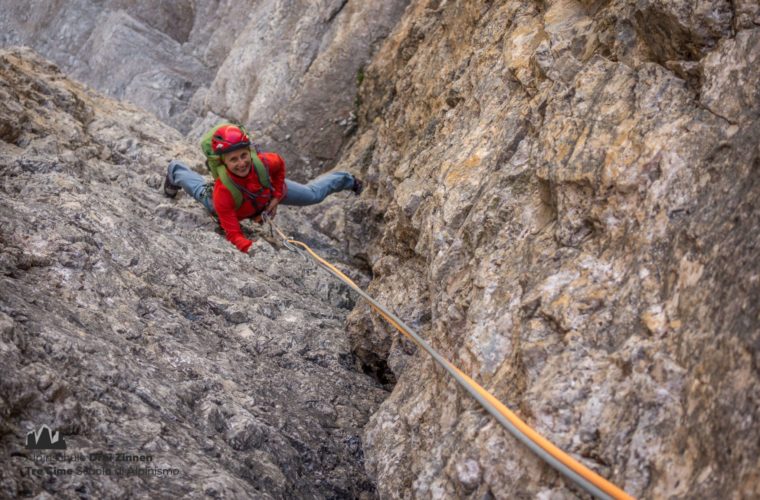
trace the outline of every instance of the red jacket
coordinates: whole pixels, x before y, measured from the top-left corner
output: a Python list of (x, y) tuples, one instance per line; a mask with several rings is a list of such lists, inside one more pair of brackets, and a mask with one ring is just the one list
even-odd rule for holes
[[(213, 191), (213, 204), (220, 223), (226, 234), (226, 238), (242, 252), (247, 252), (253, 242), (243, 235), (240, 227), (239, 220), (254, 217), (260, 214), (266, 206), (270, 194), (280, 200), (286, 195), (285, 176), (285, 162), (277, 153), (258, 153), (259, 157), (268, 169), (272, 188), (264, 190), (257, 208), (247, 195), (243, 193), (243, 202), (239, 208), (235, 210), (235, 202), (230, 192), (219, 179), (216, 180)], [(233, 182), (253, 193), (257, 193), (262, 188), (253, 165), (247, 177), (239, 177), (233, 174), (228, 170), (229, 175)]]

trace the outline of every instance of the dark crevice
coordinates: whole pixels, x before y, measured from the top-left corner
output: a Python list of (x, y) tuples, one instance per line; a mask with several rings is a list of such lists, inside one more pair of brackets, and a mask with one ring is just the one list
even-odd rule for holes
[(387, 390), (391, 391), (397, 382), (396, 377), (390, 368), (386, 359), (373, 352), (358, 347), (354, 353), (362, 372), (371, 377)]
[(338, 15), (341, 12), (348, 2), (348, 0), (343, 0), (336, 8), (336, 9), (329, 13), (327, 18), (326, 20), (326, 24), (328, 24), (332, 22)]

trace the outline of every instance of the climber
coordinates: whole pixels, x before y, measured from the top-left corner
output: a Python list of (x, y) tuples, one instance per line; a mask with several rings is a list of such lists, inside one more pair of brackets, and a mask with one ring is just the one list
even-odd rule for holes
[(253, 242), (244, 236), (238, 220), (250, 218), (260, 222), (262, 213), (274, 218), (278, 204), (302, 206), (320, 203), (327, 195), (344, 190), (351, 190), (357, 196), (363, 191), (363, 182), (347, 172), (332, 172), (321, 176), (304, 185), (285, 178), (285, 162), (277, 153), (261, 152), (252, 145), (248, 134), (241, 126), (230, 124), (221, 124), (209, 131), (200, 142), (207, 159), (206, 163), (214, 179), (214, 183), (207, 183), (203, 177), (177, 160), (173, 160), (169, 163), (163, 187), (166, 196), (174, 198), (181, 188), (203, 205), (212, 215), (216, 215), (227, 239), (243, 252), (249, 252)]

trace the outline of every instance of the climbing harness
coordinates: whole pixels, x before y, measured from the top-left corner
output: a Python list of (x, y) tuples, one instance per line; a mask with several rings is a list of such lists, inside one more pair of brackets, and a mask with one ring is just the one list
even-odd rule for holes
[(546, 462), (595, 497), (602, 499), (621, 499), (632, 500), (633, 498), (620, 488), (594, 472), (567, 454), (530, 427), (488, 391), (442, 356), (406, 324), (367, 294), (352, 280), (333, 265), (319, 256), (305, 243), (287, 237), (265, 212), (261, 216), (280, 237), (285, 247), (300, 254), (307, 260), (311, 259), (328, 272), (350, 287), (369, 303), (371, 307), (407, 338), (424, 350), (442, 367), (508, 431)]

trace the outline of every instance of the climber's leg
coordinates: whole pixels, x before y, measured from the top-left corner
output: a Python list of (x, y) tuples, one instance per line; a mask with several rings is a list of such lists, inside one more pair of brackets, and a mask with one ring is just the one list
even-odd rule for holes
[(280, 203), (284, 205), (305, 206), (319, 203), (325, 199), (330, 194), (344, 190), (354, 190), (355, 180), (354, 176), (346, 172), (332, 172), (323, 175), (311, 181), (306, 185), (287, 179), (285, 181), (287, 188), (286, 195)]
[(210, 213), (214, 213), (213, 203), (209, 183), (199, 174), (193, 171), (177, 160), (172, 160), (169, 164), (167, 171), (167, 175), (165, 185), (165, 192), (167, 185), (178, 186), (184, 189), (189, 195), (202, 204)]

